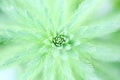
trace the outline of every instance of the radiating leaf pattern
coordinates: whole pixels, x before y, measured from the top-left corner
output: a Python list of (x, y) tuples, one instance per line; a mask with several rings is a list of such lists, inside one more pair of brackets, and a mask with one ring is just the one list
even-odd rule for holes
[[(0, 0), (0, 9), (3, 14), (0, 14), (0, 68), (5, 68), (14, 65), (19, 65), (23, 66), (24, 64), (24, 69), (22, 75), (18, 80), (119, 80), (120, 71), (119, 66), (120, 68), (120, 15), (119, 11), (111, 13), (110, 14), (96, 20), (93, 18), (99, 9), (105, 1), (103, 0)], [(56, 47), (55, 43), (60, 45)], [(58, 36), (62, 34), (62, 37)], [(65, 41), (65, 44), (61, 43)]]

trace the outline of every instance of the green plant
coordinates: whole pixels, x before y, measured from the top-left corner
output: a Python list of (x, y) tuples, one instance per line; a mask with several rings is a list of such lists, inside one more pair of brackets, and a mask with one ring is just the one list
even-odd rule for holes
[(104, 0), (0, 0), (0, 9), (2, 10), (3, 14), (1, 18), (0, 27), (0, 67), (3, 68), (13, 65), (24, 65), (24, 73), (20, 79), (23, 80), (119, 80), (120, 71), (119, 66), (120, 68), (120, 49), (119, 51), (120, 45), (120, 14), (117, 12), (113, 14), (111, 13), (102, 17), (98, 17), (95, 15), (104, 2)]

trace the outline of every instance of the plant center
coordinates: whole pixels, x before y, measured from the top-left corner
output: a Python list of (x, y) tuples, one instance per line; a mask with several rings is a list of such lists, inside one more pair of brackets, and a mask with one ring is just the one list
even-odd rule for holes
[(57, 36), (53, 38), (53, 42), (55, 46), (59, 47), (63, 46), (66, 42), (66, 37), (63, 35), (57, 35)]

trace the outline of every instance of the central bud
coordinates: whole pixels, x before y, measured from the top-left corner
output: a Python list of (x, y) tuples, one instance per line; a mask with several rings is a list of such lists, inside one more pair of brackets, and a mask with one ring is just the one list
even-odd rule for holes
[(66, 37), (63, 35), (57, 35), (57, 36), (53, 38), (53, 42), (55, 46), (59, 47), (63, 46), (66, 42)]

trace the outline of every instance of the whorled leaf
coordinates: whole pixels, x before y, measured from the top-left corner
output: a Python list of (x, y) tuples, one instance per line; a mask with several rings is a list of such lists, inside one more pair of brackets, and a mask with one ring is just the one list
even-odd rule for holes
[[(3, 68), (8, 67), (12, 65), (20, 65), (23, 69), (22, 77), (17, 80), (119, 80), (119, 65), (120, 57), (119, 42), (120, 38), (119, 33), (120, 25), (119, 20), (120, 22), (120, 15), (117, 13), (113, 15), (103, 17), (95, 21), (93, 18), (94, 14), (97, 14), (98, 9), (101, 7), (105, 0), (51, 0), (53, 1), (47, 0), (6, 0), (0, 0), (0, 9), (4, 14), (4, 16), (0, 17), (0, 55), (0, 67)], [(59, 46), (55, 45), (59, 43)], [(114, 73), (112, 76), (112, 71)]]

